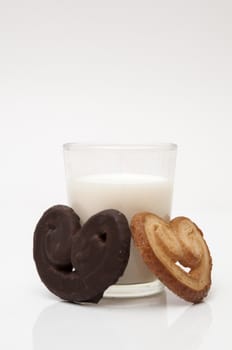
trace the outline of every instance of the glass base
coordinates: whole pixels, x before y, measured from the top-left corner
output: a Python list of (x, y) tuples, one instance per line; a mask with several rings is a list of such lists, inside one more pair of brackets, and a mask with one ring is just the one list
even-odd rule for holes
[(131, 298), (144, 297), (154, 295), (161, 293), (164, 289), (163, 285), (158, 279), (154, 281), (146, 283), (137, 284), (119, 285), (121, 284), (114, 285), (110, 287), (105, 291), (104, 296), (106, 298)]

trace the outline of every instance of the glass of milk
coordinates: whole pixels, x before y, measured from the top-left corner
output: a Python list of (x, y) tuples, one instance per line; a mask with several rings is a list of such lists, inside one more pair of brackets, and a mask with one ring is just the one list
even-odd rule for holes
[[(67, 192), (69, 204), (80, 217), (82, 224), (94, 214), (106, 209), (117, 209), (127, 216), (129, 223), (133, 215), (139, 212), (148, 211), (157, 214), (166, 220), (170, 218), (177, 147), (175, 144), (168, 143), (141, 145), (104, 145), (76, 143), (68, 143), (63, 145), (64, 151), (64, 157), (67, 185)], [(152, 295), (161, 292), (163, 288), (161, 283), (147, 267), (131, 239), (130, 259), (123, 275), (114, 286), (109, 287), (104, 294), (105, 297), (136, 297)]]

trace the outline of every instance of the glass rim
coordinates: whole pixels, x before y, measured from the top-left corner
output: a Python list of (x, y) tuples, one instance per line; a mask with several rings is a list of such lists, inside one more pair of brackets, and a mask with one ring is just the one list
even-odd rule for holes
[(116, 144), (104, 143), (100, 144), (94, 143), (75, 142), (72, 142), (68, 143), (64, 143), (63, 146), (63, 150), (66, 151), (73, 151), (86, 149), (87, 150), (93, 149), (104, 150), (150, 150), (169, 151), (176, 151), (177, 149), (177, 144), (173, 143), (166, 143), (166, 142), (146, 144)]

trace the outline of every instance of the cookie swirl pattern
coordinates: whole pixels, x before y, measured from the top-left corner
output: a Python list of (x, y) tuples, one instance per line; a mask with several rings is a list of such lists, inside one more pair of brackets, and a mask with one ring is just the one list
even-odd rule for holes
[(159, 217), (151, 213), (144, 212), (136, 214), (132, 219), (131, 224), (132, 235), (136, 244), (140, 251), (146, 264), (163, 283), (176, 294), (186, 300), (195, 303), (200, 302), (208, 293), (211, 283), (212, 259), (207, 245), (203, 237), (201, 230), (189, 219), (185, 217), (178, 217), (174, 219), (169, 223), (166, 222)]

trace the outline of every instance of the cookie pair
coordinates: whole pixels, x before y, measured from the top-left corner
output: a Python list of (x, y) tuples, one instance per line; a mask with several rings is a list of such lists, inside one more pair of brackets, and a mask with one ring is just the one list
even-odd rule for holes
[(125, 215), (114, 209), (105, 210), (93, 216), (81, 227), (79, 216), (70, 208), (59, 204), (47, 210), (37, 224), (34, 235), (34, 259), (41, 279), (50, 291), (65, 300), (76, 302), (92, 302), (97, 303), (102, 297), (105, 290), (110, 286), (116, 283), (119, 278), (123, 274), (128, 262), (130, 251), (130, 240), (132, 235), (135, 243), (149, 269), (171, 290), (176, 294), (186, 300), (195, 303), (200, 302), (208, 293), (211, 283), (211, 277), (212, 261), (209, 250), (200, 230), (190, 219), (183, 217), (174, 218), (169, 224), (154, 214), (145, 212), (136, 214), (132, 219), (130, 229)]

